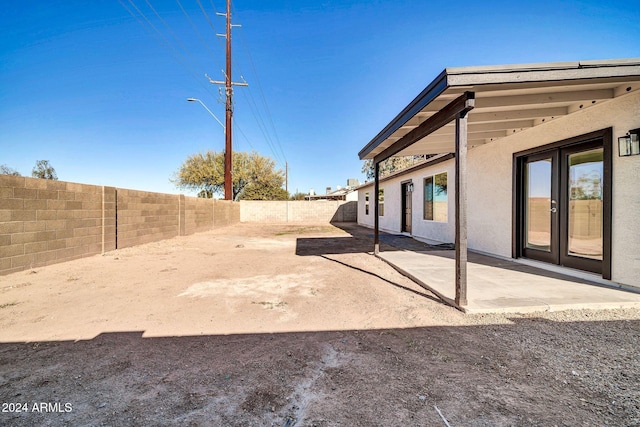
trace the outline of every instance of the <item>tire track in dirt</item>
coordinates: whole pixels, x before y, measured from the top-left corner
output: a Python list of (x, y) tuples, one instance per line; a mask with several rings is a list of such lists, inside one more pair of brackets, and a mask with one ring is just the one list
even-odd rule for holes
[(331, 344), (327, 344), (320, 359), (315, 364), (305, 378), (296, 385), (293, 391), (287, 400), (293, 400), (288, 409), (283, 426), (305, 425), (308, 409), (314, 402), (324, 397), (324, 393), (319, 392), (316, 388), (316, 384), (325, 374), (325, 369), (339, 367), (342, 361), (340, 355)]

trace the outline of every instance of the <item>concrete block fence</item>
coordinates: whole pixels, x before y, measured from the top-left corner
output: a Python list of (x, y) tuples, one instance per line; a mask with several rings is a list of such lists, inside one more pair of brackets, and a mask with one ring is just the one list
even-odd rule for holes
[(174, 195), (40, 179), (0, 175), (0, 275), (98, 254), (117, 249), (207, 230), (240, 222), (239, 203)]
[(318, 224), (336, 222), (357, 222), (357, 201), (351, 201), (321, 200), (311, 201), (243, 201), (240, 201), (240, 222), (282, 223), (313, 223)]
[(241, 222), (284, 223), (290, 222), (309, 223), (356, 222), (357, 202), (331, 201), (249, 201), (235, 202), (158, 193), (41, 179), (0, 175), (0, 275), (103, 253), (113, 250), (232, 225)]

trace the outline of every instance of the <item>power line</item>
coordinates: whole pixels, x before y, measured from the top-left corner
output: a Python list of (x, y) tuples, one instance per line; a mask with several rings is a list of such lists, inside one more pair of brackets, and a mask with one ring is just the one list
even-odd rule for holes
[(236, 128), (241, 134), (244, 138), (245, 140), (251, 148), (252, 150), (257, 151), (251, 143), (249, 139), (246, 135), (242, 129), (239, 125), (238, 120), (239, 119), (235, 118), (235, 124)]
[[(202, 4), (201, 0), (196, 0), (199, 7), (203, 15), (216, 36), (219, 34), (213, 22), (210, 18), (206, 11), (206, 10)], [(253, 151), (255, 148), (239, 124), (237, 118), (234, 121), (235, 126), (249, 146), (250, 146)], [(214, 11), (214, 14), (218, 15), (220, 14), (217, 10), (212, 0), (210, 0), (211, 7)], [(216, 38), (224, 49), (224, 42), (218, 37)]]
[(260, 95), (263, 102), (264, 110), (270, 123), (275, 139), (275, 143), (271, 136), (269, 129), (264, 120), (252, 91), (250, 87), (248, 93), (242, 93), (247, 101), (256, 122), (270, 150), (276, 159), (283, 164), (287, 164), (287, 159), (277, 134), (274, 123), (265, 98), (255, 65), (252, 58), (248, 44), (245, 40), (243, 32), (241, 32), (241, 42), (247, 53)]
[[(173, 59), (215, 100), (216, 96), (212, 91), (211, 86), (205, 83), (202, 77), (202, 72), (198, 72), (194, 67), (176, 47), (151, 21), (139, 7), (135, 4), (133, 0), (128, 0), (130, 5), (138, 14), (134, 13), (122, 0), (118, 0), (121, 5), (169, 55)], [(195, 60), (197, 67), (201, 67)], [(186, 47), (182, 49), (186, 52)], [(187, 54), (192, 58), (194, 56)]]
[[(209, 24), (209, 25), (213, 31), (214, 34), (218, 34), (218, 31), (217, 31), (213, 22), (209, 17), (207, 13), (200, 0), (196, 0), (199, 6), (202, 13)], [(212, 1), (210, 1), (211, 4), (215, 14), (217, 15), (217, 11)], [(220, 43), (223, 48), (224, 44), (219, 40)]]
[(176, 0), (177, 3), (189, 23), (196, 34), (211, 56), (215, 62), (216, 58), (213, 52), (209, 47), (209, 46), (204, 38), (198, 30), (188, 13), (184, 8), (180, 0)]
[(183, 56), (176, 48), (164, 35), (149, 19), (133, 0), (128, 0), (129, 4), (138, 12), (139, 16), (126, 6), (122, 0), (118, 1), (126, 11), (149, 33), (156, 42), (168, 52), (170, 56), (190, 74), (193, 79), (197, 82), (208, 92), (212, 95), (210, 86), (204, 84), (203, 79), (198, 77), (194, 71), (193, 64), (187, 64), (187, 62)]
[(264, 105), (266, 114), (270, 124), (277, 144), (281, 154), (284, 159), (286, 164), (287, 159), (279, 139), (277, 131), (275, 127), (271, 113), (267, 103), (258, 73), (256, 69), (255, 64), (252, 58), (251, 51), (249, 48), (248, 43), (244, 37), (244, 32), (241, 31), (241, 42), (244, 46), (247, 53), (251, 67), (255, 77), (258, 90)]
[[(210, 85), (206, 85), (203, 79), (197, 76), (199, 70), (204, 69), (167, 22), (154, 7), (149, 0), (144, 1), (163, 26), (168, 35), (155, 26), (143, 11), (135, 4), (134, 0), (128, 0), (131, 7), (136, 10), (137, 14), (124, 4), (123, 0), (118, 0), (123, 7), (170, 55), (177, 62), (215, 99), (220, 99), (212, 93)], [(283, 164), (287, 164), (287, 159), (278, 136), (255, 65), (243, 33), (240, 40), (247, 53), (251, 69), (255, 77), (266, 120), (263, 115), (250, 87), (248, 94), (243, 94), (256, 123), (266, 143), (276, 160)], [(214, 62), (218, 63), (214, 52), (211, 48), (205, 37), (198, 29), (195, 23), (183, 5), (180, 0), (176, 0), (177, 4), (191, 27), (212, 58)], [(206, 10), (201, 0), (196, 0), (202, 14), (211, 29), (217, 35), (216, 27)], [(243, 130), (238, 126), (239, 131), (251, 148), (255, 149), (253, 145)], [(218, 15), (214, 2), (210, 0), (211, 7)], [(236, 65), (241, 72), (239, 64)], [(224, 43), (221, 39), (219, 43)]]
[(166, 22), (159, 14), (149, 1), (150, 0), (145, 0), (146, 3), (154, 13), (157, 17), (167, 29), (185, 53), (198, 67), (203, 69), (199, 63), (195, 59), (184, 45), (179, 38), (171, 28)]
[(270, 136), (267, 132), (266, 127), (262, 118), (259, 113), (258, 108), (253, 97), (250, 92), (251, 97), (249, 97), (245, 94), (243, 94), (247, 100), (249, 108), (254, 118), (259, 129), (263, 136), (265, 141), (269, 147), (269, 148), (278, 162), (283, 162), (278, 153), (272, 141)]

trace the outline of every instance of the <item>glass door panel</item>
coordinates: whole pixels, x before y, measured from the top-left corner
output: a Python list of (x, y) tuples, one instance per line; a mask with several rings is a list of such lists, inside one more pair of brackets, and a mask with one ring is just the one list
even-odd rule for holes
[(552, 174), (552, 157), (540, 160), (526, 163), (525, 179), (526, 199), (526, 231), (525, 244), (527, 248), (539, 250), (547, 252), (551, 252), (551, 238), (552, 184), (551, 180)]
[(568, 154), (568, 198), (569, 202), (568, 211), (568, 234), (567, 251), (568, 255), (598, 260), (603, 260), (603, 167), (604, 153), (602, 148)]

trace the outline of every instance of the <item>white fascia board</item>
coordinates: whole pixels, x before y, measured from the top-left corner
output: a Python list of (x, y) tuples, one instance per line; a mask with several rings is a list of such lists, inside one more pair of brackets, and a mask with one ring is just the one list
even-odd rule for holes
[(447, 75), (474, 74), (497, 73), (506, 73), (518, 71), (546, 70), (579, 68), (580, 62), (571, 61), (571, 62), (540, 63), (524, 64), (494, 65), (484, 66), (450, 67), (445, 69)]
[(630, 63), (630, 64), (610, 66), (597, 66), (547, 69), (503, 69), (490, 72), (462, 73), (457, 74), (453, 73), (448, 75), (448, 82), (450, 87), (482, 85), (487, 84), (530, 83), (540, 83), (544, 87), (544, 82), (593, 79), (600, 78), (607, 78), (640, 76), (640, 64)]
[(621, 58), (623, 59), (599, 60), (573, 61), (561, 62), (497, 65), (460, 67), (454, 67), (446, 68), (445, 72), (450, 76), (454, 75), (467, 74), (500, 73), (508, 73), (522, 71), (543, 71), (580, 69), (589, 68), (604, 68), (634, 65), (640, 65), (640, 58)]

